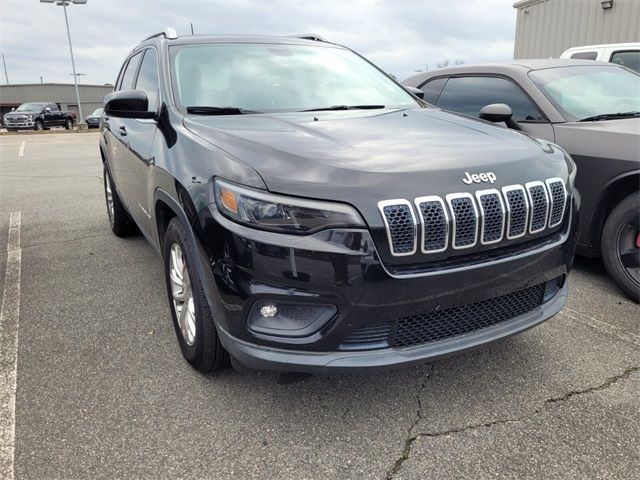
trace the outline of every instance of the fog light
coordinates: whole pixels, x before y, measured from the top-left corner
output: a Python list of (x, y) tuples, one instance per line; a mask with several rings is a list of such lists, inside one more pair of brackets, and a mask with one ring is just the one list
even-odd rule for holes
[(296, 303), (288, 302), (259, 301), (254, 304), (249, 313), (247, 320), (248, 327), (252, 332), (267, 335), (281, 337), (303, 337), (312, 335), (329, 323), (336, 315), (337, 309), (334, 305), (322, 304)]
[(271, 304), (270, 304), (260, 307), (260, 315), (265, 318), (270, 318), (276, 316), (278, 313), (278, 309), (275, 305)]

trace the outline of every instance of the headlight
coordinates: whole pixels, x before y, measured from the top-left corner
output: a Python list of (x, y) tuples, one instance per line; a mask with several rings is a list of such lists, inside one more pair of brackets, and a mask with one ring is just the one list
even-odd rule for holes
[(333, 228), (364, 228), (365, 224), (358, 213), (351, 206), (320, 201), (308, 200), (272, 194), (243, 187), (215, 178), (214, 185), (214, 191), (215, 201), (218, 211), (227, 218), (250, 227), (281, 233), (298, 234), (311, 234), (321, 230)]

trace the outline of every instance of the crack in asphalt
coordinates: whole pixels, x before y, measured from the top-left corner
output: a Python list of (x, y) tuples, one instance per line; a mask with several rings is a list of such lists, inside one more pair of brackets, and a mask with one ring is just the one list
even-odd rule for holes
[(425, 437), (439, 437), (466, 432), (472, 430), (482, 428), (488, 428), (497, 425), (521, 422), (540, 414), (547, 407), (554, 404), (567, 401), (573, 397), (604, 390), (609, 388), (618, 382), (627, 378), (636, 372), (640, 371), (640, 367), (634, 366), (626, 369), (621, 373), (608, 378), (602, 383), (596, 386), (587, 388), (580, 390), (572, 390), (558, 397), (553, 397), (545, 400), (541, 407), (535, 409), (531, 412), (514, 418), (501, 419), (480, 423), (472, 424), (446, 430), (434, 432), (423, 432), (413, 435), (413, 430), (422, 417), (420, 396), (433, 372), (433, 367), (417, 396), (419, 408), (417, 414), (417, 418), (408, 430), (408, 435), (405, 439), (404, 447), (401, 456), (395, 461), (393, 466), (388, 472), (386, 476), (386, 480), (392, 480), (395, 475), (399, 472), (403, 465), (410, 457), (412, 445), (417, 439)]
[(391, 480), (396, 473), (400, 470), (404, 462), (409, 459), (413, 442), (418, 438), (418, 435), (413, 435), (413, 431), (422, 418), (422, 406), (421, 395), (432, 376), (436, 365), (432, 363), (425, 379), (421, 384), (416, 395), (417, 404), (416, 417), (414, 421), (408, 429), (401, 455), (394, 463), (390, 470), (387, 472), (386, 479)]
[(640, 370), (640, 367), (634, 366), (635, 367), (630, 367), (624, 370), (621, 374), (610, 377), (600, 385), (582, 390), (570, 391), (560, 397), (550, 398), (545, 401), (545, 405), (566, 401), (572, 397), (577, 395), (581, 395), (603, 390), (607, 389), (619, 381), (628, 377), (632, 374)]

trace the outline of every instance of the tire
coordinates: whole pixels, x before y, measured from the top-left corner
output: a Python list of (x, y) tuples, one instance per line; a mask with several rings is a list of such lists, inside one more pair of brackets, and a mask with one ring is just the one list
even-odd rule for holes
[(65, 121), (65, 122), (64, 126), (65, 130), (71, 130), (73, 127), (73, 120), (69, 118)]
[(105, 165), (103, 168), (103, 179), (105, 194), (105, 198), (110, 226), (114, 234), (119, 237), (126, 237), (136, 233), (137, 229), (136, 225), (120, 200), (107, 169)]
[(229, 356), (220, 342), (215, 325), (212, 310), (206, 298), (196, 266), (197, 256), (180, 221), (175, 216), (168, 225), (164, 239), (163, 254), (167, 292), (175, 331), (184, 358), (196, 369), (202, 372), (219, 370), (229, 365)]
[(40, 120), (36, 120), (34, 124), (34, 130), (36, 131), (40, 131), (44, 130), (44, 125), (42, 121)]
[(630, 298), (636, 302), (640, 303), (640, 243), (640, 192), (634, 192), (621, 201), (611, 212), (606, 220), (602, 233), (601, 242), (602, 254), (605, 266), (609, 274), (622, 291)]

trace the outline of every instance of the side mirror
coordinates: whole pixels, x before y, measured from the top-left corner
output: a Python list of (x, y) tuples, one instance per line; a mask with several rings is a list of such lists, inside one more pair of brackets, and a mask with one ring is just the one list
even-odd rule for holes
[(156, 112), (152, 112), (148, 111), (148, 99), (145, 92), (138, 90), (123, 91), (115, 92), (106, 96), (105, 101), (104, 114), (115, 117), (123, 118), (146, 119), (152, 119), (156, 117)]
[(51, 113), (51, 108), (48, 107), (44, 109), (45, 113)]
[(509, 128), (516, 130), (522, 130), (521, 126), (512, 118), (513, 113), (509, 105), (501, 103), (487, 105), (480, 110), (479, 118), (496, 123), (504, 122), (507, 126)]
[(424, 92), (418, 88), (404, 85), (404, 88), (417, 97), (421, 99), (424, 99)]

